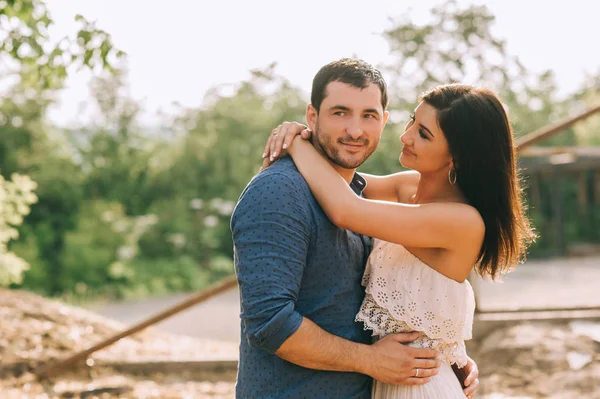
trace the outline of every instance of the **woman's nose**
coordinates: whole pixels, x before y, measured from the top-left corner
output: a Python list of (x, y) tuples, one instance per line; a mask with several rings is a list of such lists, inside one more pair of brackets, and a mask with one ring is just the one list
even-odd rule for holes
[(401, 134), (399, 138), (400, 142), (406, 145), (408, 145), (410, 141), (409, 135), (407, 133), (409, 132), (403, 132), (405, 133)]

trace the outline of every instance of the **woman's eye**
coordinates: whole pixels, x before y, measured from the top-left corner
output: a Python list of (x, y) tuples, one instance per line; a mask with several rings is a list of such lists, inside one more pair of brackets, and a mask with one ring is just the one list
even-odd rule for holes
[(427, 139), (429, 139), (427, 135), (422, 131), (424, 130), (419, 129), (419, 136), (420, 134), (421, 138), (429, 140)]

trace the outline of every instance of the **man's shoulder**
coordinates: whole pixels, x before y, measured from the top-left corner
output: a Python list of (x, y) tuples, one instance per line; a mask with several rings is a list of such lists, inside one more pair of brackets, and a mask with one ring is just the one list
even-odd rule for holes
[(286, 157), (276, 162), (255, 176), (249, 184), (246, 189), (256, 186), (260, 187), (264, 186), (277, 187), (278, 190), (285, 189), (293, 190), (307, 194), (311, 193), (305, 180), (290, 157)]
[(289, 213), (293, 211), (298, 214), (302, 214), (307, 217), (311, 211), (311, 204), (314, 203), (314, 198), (306, 182), (291, 159), (284, 158), (257, 174), (248, 184), (242, 193), (232, 215), (232, 223), (243, 215), (256, 215), (267, 204), (269, 208), (289, 205), (287, 209)]
[(305, 180), (296, 167), (291, 158), (287, 157), (278, 161), (253, 177), (241, 194), (239, 202), (247, 202), (277, 201), (277, 198), (285, 201), (295, 200), (303, 202), (308, 199), (312, 198), (312, 194)]

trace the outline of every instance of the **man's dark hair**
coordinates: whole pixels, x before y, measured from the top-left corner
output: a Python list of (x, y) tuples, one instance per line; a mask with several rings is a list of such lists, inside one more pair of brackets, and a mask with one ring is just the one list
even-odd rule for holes
[(380, 88), (381, 94), (381, 100), (383, 111), (387, 108), (388, 102), (387, 85), (379, 70), (368, 63), (359, 59), (349, 58), (344, 58), (337, 61), (332, 62), (322, 67), (313, 79), (311, 98), (311, 103), (318, 114), (321, 105), (324, 99), (327, 95), (326, 90), (327, 85), (332, 82), (341, 82), (362, 89), (374, 84)]

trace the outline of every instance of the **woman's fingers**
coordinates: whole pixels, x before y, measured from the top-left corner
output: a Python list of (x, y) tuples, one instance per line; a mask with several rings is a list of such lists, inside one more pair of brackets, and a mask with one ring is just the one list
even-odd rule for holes
[[(288, 148), (292, 143), (296, 136), (296, 134), (286, 134), (285, 138), (283, 141), (282, 149), (284, 150)], [(311, 135), (311, 131), (309, 129), (305, 129), (300, 132), (301, 139), (307, 140), (310, 139)]]
[(261, 170), (267, 167), (291, 145), (296, 135), (300, 135), (304, 139), (309, 139), (313, 133), (305, 126), (296, 122), (285, 122), (274, 129), (273, 129), (266, 142), (263, 154), (262, 153), (263, 162)]
[(265, 169), (270, 166), (271, 163), (268, 157), (264, 157), (266, 158), (263, 158), (263, 162), (259, 171), (261, 171)]
[(310, 139), (312, 135), (312, 131), (307, 128), (308, 129), (304, 129), (301, 133), (301, 137), (306, 140)]
[(290, 136), (295, 136), (289, 133), (293, 130), (292, 125), (296, 122), (285, 122), (281, 125), (281, 129), (279, 130), (278, 134), (275, 138), (275, 143), (273, 155), (273, 158), (276, 158), (279, 154), (280, 156), (282, 152), (288, 146), (284, 147), (285, 140)]
[(283, 144), (286, 137), (289, 136), (290, 130), (290, 125), (293, 123), (288, 122), (284, 122), (281, 126), (280, 124), (277, 134), (274, 138), (273, 143), (271, 149), (271, 155), (270, 160), (272, 161), (276, 159), (281, 154), (284, 149)]
[(295, 136), (300, 134), (307, 128), (306, 126), (296, 122), (285, 122), (279, 126), (274, 138), (271, 143), (270, 150), (270, 160), (272, 161), (279, 156), (291, 145)]
[(279, 151), (277, 149), (277, 141), (278, 137), (281, 133), (282, 129), (282, 125), (279, 125), (274, 131), (269, 139), (270, 143), (270, 153), (269, 157), (270, 161), (273, 161)]
[(480, 379), (476, 378), (464, 389), (464, 393), (469, 399), (473, 398), (479, 387), (479, 380)]
[(274, 134), (275, 135), (277, 131), (277, 128), (276, 128), (274, 129), (273, 129), (268, 138), (266, 142), (263, 154), (262, 153), (262, 158), (268, 158), (271, 152), (270, 150), (271, 148), (271, 142)]

